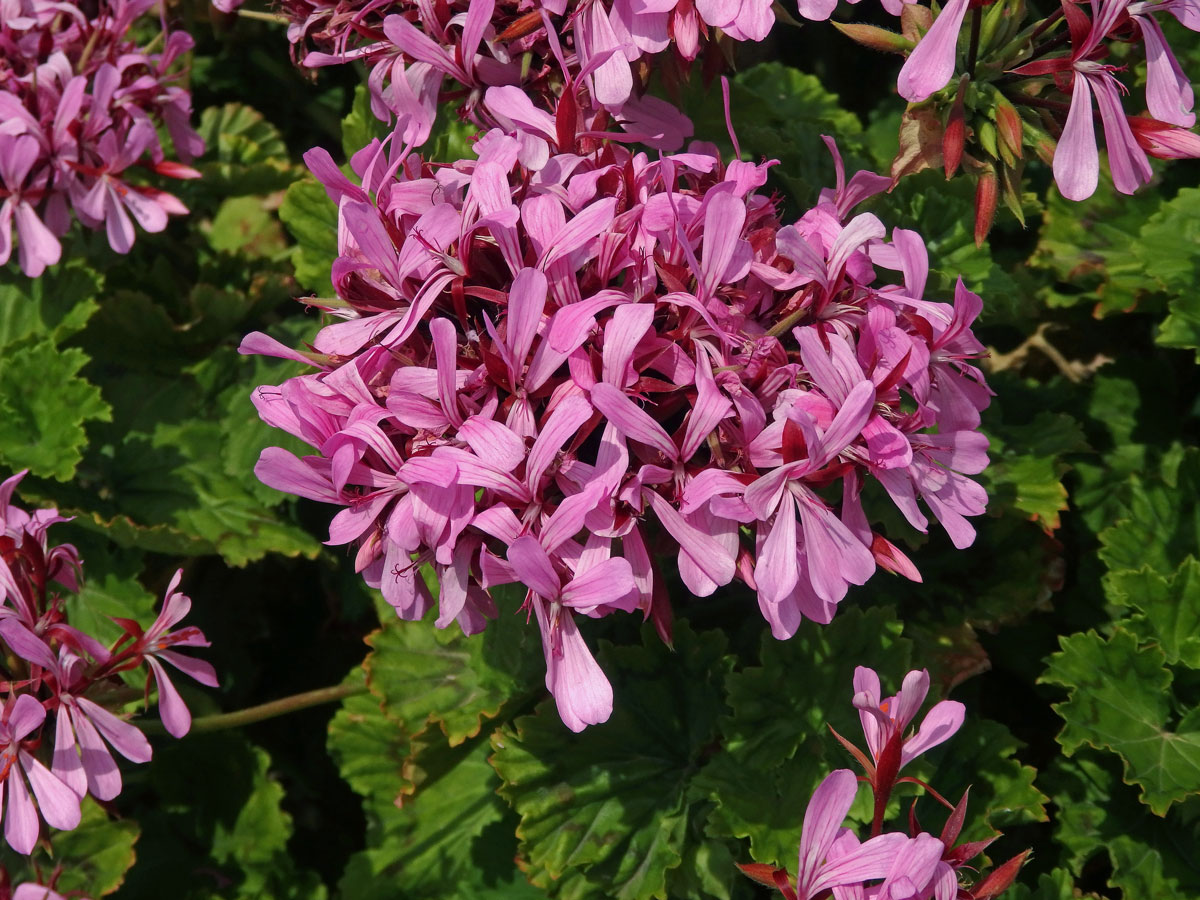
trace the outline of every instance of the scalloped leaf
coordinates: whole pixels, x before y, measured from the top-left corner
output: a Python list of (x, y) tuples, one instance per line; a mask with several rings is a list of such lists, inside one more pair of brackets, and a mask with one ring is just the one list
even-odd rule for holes
[(370, 690), (383, 701), (387, 715), (413, 733), (423, 730), (427, 722), (437, 723), (453, 747), (478, 734), (484, 721), (497, 715), (506, 704), (527, 700), (542, 690), (540, 674), (543, 663), (538, 631), (518, 609), (525, 589), (511, 585), (493, 592), (501, 613), (482, 634), (466, 638), (456, 624), (444, 629), (437, 629), (430, 618), (417, 622), (398, 621), (390, 607), (380, 604), (384, 626), (366, 638), (372, 650), (364, 664)]
[(675, 652), (662, 645), (649, 627), (643, 627), (644, 646), (614, 647), (602, 641), (597, 658), (614, 685), (615, 707), (610, 720), (572, 737), (560, 720), (551, 698), (540, 704), (535, 715), (521, 717), (495, 734), (492, 763), (504, 783), (499, 792), (519, 814), (522, 864), (531, 881), (557, 898), (613, 898), (629, 900), (668, 896), (668, 875), (690, 855), (708, 805), (696, 788), (695, 777), (717, 738), (717, 719), (723, 707), (722, 679), (729, 666), (722, 632), (694, 633), (685, 622), (676, 622)]
[(1068, 689), (1068, 700), (1052, 706), (1066, 723), (1056, 739), (1069, 757), (1085, 745), (1110, 750), (1123, 758), (1126, 782), (1139, 786), (1143, 803), (1162, 816), (1170, 806), (1200, 792), (1200, 706), (1193, 709), (1172, 725), (1171, 696), (1172, 673), (1165, 667), (1165, 654), (1156, 646), (1140, 647), (1135, 636), (1118, 627), (1107, 640), (1093, 631), (1060, 637), (1061, 651), (1051, 656), (1041, 682), (1059, 685)]
[[(61, 868), (55, 884), (55, 890), (68, 895), (77, 892), (90, 898), (99, 898), (110, 894), (120, 887), (136, 858), (134, 846), (140, 837), (138, 823), (129, 819), (112, 819), (91, 797), (85, 797), (82, 806), (82, 821), (76, 829), (64, 832), (49, 830), (49, 846), (44, 839), (29, 857), (20, 856), (5, 846), (2, 853), (4, 865), (14, 885), (27, 881), (37, 881), (39, 869), (44, 879)], [(43, 838), (47, 837), (47, 828), (43, 826)]]
[(286, 145), (278, 130), (252, 107), (238, 103), (229, 103), (219, 107), (209, 107), (202, 112), (197, 130), (206, 143), (206, 153), (196, 166), (204, 174), (201, 183), (204, 190), (219, 196), (265, 193), (286, 188), (297, 176), (299, 171), (290, 164)]
[(55, 345), (81, 330), (99, 307), (96, 301), (104, 278), (80, 259), (73, 258), (49, 269), (38, 279), (28, 279), (12, 265), (0, 268), (0, 350), (32, 336), (48, 337)]
[(1200, 669), (1200, 562), (1189, 556), (1170, 578), (1165, 578), (1147, 567), (1134, 571), (1111, 572), (1104, 578), (1110, 600), (1137, 610), (1142, 614), (1122, 621), (1122, 626), (1137, 636), (1141, 642), (1155, 642), (1169, 664), (1180, 663), (1194, 669)]
[(171, 896), (177, 900), (324, 900), (328, 893), (314, 872), (305, 870), (287, 851), (293, 829), (292, 818), (284, 808), (284, 789), (272, 774), (270, 756), (233, 731), (191, 734), (185, 741), (155, 746), (155, 761), (148, 771), (148, 782), (155, 795), (142, 804), (141, 862), (129, 873), (128, 896), (161, 896), (163, 884), (172, 885)]
[[(877, 669), (884, 685), (898, 687), (909, 667), (911, 643), (901, 636), (901, 626), (890, 609), (843, 610), (825, 627), (806, 620), (792, 639), (779, 642), (764, 632), (759, 665), (733, 674), (728, 679), (728, 702), (734, 712), (721, 720), (722, 746), (697, 779), (697, 786), (716, 800), (711, 829), (749, 840), (752, 860), (794, 871), (802, 821), (811, 794), (830, 770), (851, 762), (826, 729), (830, 724), (849, 740), (863, 744), (857, 713), (851, 706), (853, 672), (859, 664)], [(863, 795), (852, 814), (868, 814)]]
[(34, 475), (65, 481), (71, 480), (88, 444), (84, 424), (91, 421), (111, 421), (112, 411), (97, 387), (78, 375), (89, 360), (84, 352), (76, 348), (58, 349), (49, 339), (14, 349), (4, 349), (0, 373), (0, 463), (11, 469), (28, 468)]
[[(369, 798), (368, 847), (351, 858), (339, 885), (342, 895), (360, 900), (389, 900), (400, 895), (415, 900), (443, 896), (472, 896), (475, 892), (465, 887), (475, 881), (507, 881), (516, 887), (521, 880), (515, 870), (511, 815), (495, 792), (500, 781), (486, 760), (490, 748), (483, 736), (450, 748), (439, 733), (426, 733), (414, 739), (414, 756), (406, 768), (415, 794), (392, 801), (386, 798)], [(382, 731), (390, 723), (376, 706), (376, 711), (352, 727), (362, 737)], [(509, 848), (495, 857), (496, 842)], [(378, 785), (384, 776), (377, 774), (368, 778)], [(359, 772), (360, 783), (369, 777)]]
[(291, 252), (297, 282), (308, 290), (319, 293), (331, 291), (331, 264), (338, 255), (337, 235), (338, 231), (338, 212), (319, 182), (310, 175), (293, 183), (288, 189), (279, 211), (280, 218), (297, 243)]

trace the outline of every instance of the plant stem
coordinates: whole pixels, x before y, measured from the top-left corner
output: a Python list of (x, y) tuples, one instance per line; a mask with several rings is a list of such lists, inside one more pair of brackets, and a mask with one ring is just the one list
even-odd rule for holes
[(279, 24), (288, 24), (290, 20), (284, 15), (262, 11), (258, 11), (238, 9), (236, 14), (240, 17)]
[(973, 79), (975, 75), (975, 69), (981, 34), (982, 14), (982, 6), (975, 6), (971, 11), (972, 16), (971, 29), (966, 71), (969, 77)]
[(297, 694), (233, 712), (202, 716), (193, 720), (191, 733), (208, 732), (240, 727), (311, 707), (364, 693), (368, 690), (365, 685), (337, 685)]

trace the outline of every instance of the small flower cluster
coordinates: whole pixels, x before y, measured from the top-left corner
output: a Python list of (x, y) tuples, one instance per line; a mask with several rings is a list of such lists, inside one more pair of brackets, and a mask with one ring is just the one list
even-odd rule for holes
[(987, 495), (970, 477), (987, 466), (986, 439), (976, 430), (990, 393), (971, 359), (984, 351), (970, 330), (982, 302), (959, 282), (951, 304), (924, 298), (929, 263), (921, 236), (852, 210), (891, 181), (863, 171), (846, 180), (834, 145), (838, 184), (795, 223), (783, 226), (775, 201), (761, 193), (770, 163), (723, 162), (710, 144), (656, 159), (585, 135), (563, 135), (554, 118), (527, 105), (519, 134), (489, 131), (477, 142), (478, 159), (433, 167), (394, 142), (373, 142), (352, 160), (362, 185), (346, 178), (323, 150), (305, 157), (339, 209), (339, 254), (331, 270), (337, 299), (307, 301), (343, 318), (320, 332), (311, 353), (299, 353), (257, 333), (246, 337), (241, 351), (315, 362), (318, 371), (259, 389), (254, 399), (262, 419), (310, 444), (318, 453), (300, 459), (279, 447), (264, 450), (255, 473), (279, 490), (344, 507), (332, 521), (329, 544), (357, 544), (356, 566), (406, 620), (422, 617), (435, 603), (417, 569), (432, 565), (440, 585), (437, 624), (477, 632), (498, 612), (489, 589), (516, 581), (529, 588), (524, 609), (541, 627), (549, 687), (565, 723), (574, 730), (608, 719), (612, 689), (580, 636), (574, 617), (640, 611), (668, 635), (670, 611), (657, 557), (672, 555), (684, 585), (700, 598), (738, 578), (752, 588), (776, 638), (790, 637), (804, 617), (827, 624), (851, 584), (862, 585), (881, 567), (920, 580), (914, 564), (870, 525), (859, 496), (874, 479), (916, 529), (928, 528), (922, 501), (961, 549), (974, 540), (967, 517), (983, 513)]
[(134, 220), (149, 233), (165, 229), (168, 215), (188, 212), (174, 195), (129, 179), (136, 166), (170, 178), (199, 178), (197, 170), (166, 159), (155, 125), (164, 123), (179, 157), (188, 162), (203, 152), (203, 142), (189, 124), (191, 97), (171, 68), (194, 43), (185, 32), (163, 30), (161, 50), (152, 51), (132, 43), (128, 31), (154, 4), (153, 0), (101, 0), (90, 18), (78, 5), (47, 0), (13, 0), (0, 6), (0, 266), (10, 259), (15, 228), (20, 268), (31, 279), (59, 261), (62, 250), (59, 239), (70, 228), (71, 212), (87, 229), (105, 228), (111, 248), (126, 254), (135, 240)]
[[(310, 68), (361, 60), (368, 64), (373, 111), (383, 121), (396, 115), (404, 139), (419, 147), (428, 138), (438, 106), (453, 102), (464, 116), (483, 128), (507, 125), (502, 113), (479, 102), (486, 90), (498, 88), (531, 98), (542, 113), (555, 109), (558, 94), (574, 85), (585, 86), (572, 113), (601, 131), (614, 119), (631, 138), (665, 150), (677, 149), (691, 130), (689, 120), (669, 104), (645, 93), (653, 65), (672, 83), (683, 78), (688, 64), (716, 43), (718, 32), (728, 40), (764, 40), (775, 20), (771, 0), (678, 0), (650, 3), (610, 0), (532, 3), (527, 0), (453, 0), (441, 4), (370, 0), (283, 0), (282, 7), (291, 24), (288, 34), (298, 61)], [(214, 0), (226, 12), (241, 4)], [(708, 54), (712, 65), (720, 65), (719, 54)]]
[[(871, 668), (856, 668), (853, 703), (859, 712), (868, 747), (868, 754), (837, 735), (866, 773), (859, 778), (849, 769), (838, 769), (825, 778), (811, 797), (803, 822), (796, 879), (792, 882), (786, 870), (759, 864), (741, 865), (741, 870), (754, 879), (779, 890), (787, 900), (810, 900), (831, 895), (838, 900), (991, 900), (1009, 889), (1029, 852), (1017, 855), (967, 886), (962, 877), (972, 868), (968, 865), (996, 839), (957, 843), (966, 816), (967, 792), (955, 806), (915, 778), (899, 777), (899, 771), (915, 757), (951, 738), (963, 724), (965, 707), (956, 701), (941, 701), (929, 711), (915, 735), (904, 735), (929, 691), (929, 676), (925, 670), (908, 672), (897, 695), (881, 701), (880, 679)], [(908, 782), (919, 785), (951, 811), (939, 835), (921, 831), (914, 814), (909, 815), (909, 833), (883, 831), (886, 807), (896, 784)], [(875, 800), (870, 839), (861, 842), (852, 829), (843, 826), (862, 780), (869, 784)]]
[[(1087, 199), (1097, 188), (1100, 164), (1095, 129), (1096, 112), (1103, 128), (1114, 187), (1129, 195), (1153, 175), (1147, 155), (1168, 159), (1200, 156), (1200, 137), (1189, 130), (1196, 124), (1192, 86), (1167, 41), (1157, 18), (1167, 14), (1192, 31), (1200, 30), (1200, 14), (1192, 0), (1087, 0), (1090, 17), (1079, 0), (1062, 0), (1059, 9), (1019, 30), (1026, 6), (1001, 0), (987, 13), (978, 0), (949, 0), (932, 21), (926, 8), (890, 0), (883, 5), (906, 22), (905, 35), (924, 30), (917, 42), (871, 26), (842, 26), (851, 37), (874, 48), (908, 54), (896, 84), (902, 98), (920, 104), (952, 84), (938, 105), (946, 113), (942, 143), (948, 178), (962, 160), (964, 138), (974, 133), (980, 158), (967, 160), (981, 177), (984, 205), (994, 205), (998, 169), (1008, 202), (1020, 218), (1018, 185), (1023, 142), (1029, 144), (1051, 164), (1059, 191), (1070, 200)], [(1126, 52), (1119, 63), (1106, 62), (1111, 46), (1141, 43), (1146, 63), (1146, 116), (1130, 116), (1123, 111), (1121, 97), (1129, 91), (1116, 77), (1128, 67)], [(800, 13), (811, 19), (828, 19), (837, 0), (804, 0)], [(969, 10), (975, 18), (965, 50), (965, 64), (959, 68), (960, 32)], [(978, 110), (974, 125), (964, 122), (964, 99)], [(1055, 91), (1070, 98), (1065, 102), (1046, 96)]]
[[(122, 779), (111, 749), (134, 763), (151, 759), (151, 746), (141, 731), (106, 707), (125, 703), (120, 673), (148, 666), (146, 693), (152, 676), (157, 686), (160, 713), (166, 730), (177, 738), (188, 732), (192, 718), (161, 663), (168, 663), (203, 684), (216, 687), (216, 676), (210, 664), (179, 653), (175, 648), (209, 646), (203, 635), (195, 626), (171, 631), (190, 610), (190, 599), (177, 591), (181, 573), (172, 578), (160, 615), (147, 631), (131, 620), (117, 619), (126, 633), (110, 648), (68, 623), (63, 590), (78, 591), (82, 565), (74, 546), (49, 544), (48, 528), (65, 520), (53, 509), (40, 509), (30, 515), (12, 503), (13, 492), (25, 473), (20, 473), (0, 483), (0, 638), (5, 654), (0, 715), (0, 803), (6, 841), (19, 853), (30, 854), (39, 838), (40, 818), (53, 828), (72, 829), (80, 823), (80, 802), (87, 794), (106, 802), (121, 792)], [(53, 733), (52, 752), (39, 754), (45, 736)], [(38, 755), (50, 758), (49, 769)]]

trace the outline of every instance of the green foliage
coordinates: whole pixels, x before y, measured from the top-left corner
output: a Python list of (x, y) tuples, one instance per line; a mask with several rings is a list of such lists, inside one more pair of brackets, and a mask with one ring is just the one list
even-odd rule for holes
[(380, 610), (385, 625), (366, 639), (373, 651), (364, 663), (371, 692), (383, 700), (386, 715), (415, 733), (428, 723), (438, 725), (452, 747), (478, 735), (483, 722), (498, 715), (506, 703), (528, 701), (530, 689), (538, 685), (541, 662), (539, 635), (516, 609), (525, 590), (502, 589), (497, 591), (501, 615), (478, 637), (465, 637), (457, 625), (438, 630), (429, 618), (420, 622), (400, 622), (388, 606)]
[[(139, 847), (142, 862), (133, 871), (120, 897), (154, 896), (156, 885), (173, 884), (173, 896), (188, 900), (323, 900), (328, 894), (313, 873), (305, 871), (288, 853), (287, 843), (293, 831), (292, 818), (282, 809), (283, 788), (272, 775), (269, 754), (230, 732), (189, 736), (184, 742), (156, 747), (156, 761), (149, 771), (149, 790), (153, 791), (153, 806), (139, 818), (144, 832)], [(193, 873), (182, 879), (179, 873)]]
[(296, 242), (292, 250), (292, 261), (297, 282), (307, 290), (319, 293), (330, 291), (332, 261), (337, 257), (337, 210), (320, 183), (310, 176), (291, 184), (278, 213)]
[(645, 647), (602, 645), (596, 657), (613, 682), (615, 698), (612, 718), (569, 739), (550, 699), (541, 704), (535, 715), (522, 717), (493, 736), (493, 764), (503, 783), (500, 792), (520, 816), (521, 856), (530, 881), (559, 898), (616, 897), (625, 900), (667, 896), (670, 875), (703, 837), (697, 826), (707, 805), (697, 775), (711, 751), (721, 710), (725, 641), (717, 632), (694, 633), (686, 626), (676, 629), (674, 653), (660, 643), (649, 628), (644, 629)]
[(1156, 647), (1139, 647), (1136, 637), (1119, 628), (1107, 641), (1093, 631), (1061, 638), (1062, 651), (1050, 658), (1044, 681), (1069, 688), (1069, 700), (1054, 707), (1067, 723), (1057, 738), (1069, 756), (1085, 744), (1119, 753), (1125, 763), (1127, 780), (1141, 787), (1143, 801), (1160, 816), (1172, 805), (1200, 791), (1200, 709), (1195, 709), (1176, 722), (1171, 709), (1168, 690), (1173, 680), (1165, 665), (1165, 655)]
[[(14, 886), (24, 881), (37, 881), (39, 872), (43, 873), (41, 882), (60, 866), (61, 872), (54, 888), (61, 893), (78, 892), (92, 898), (107, 896), (119, 888), (135, 860), (135, 848), (139, 835), (138, 823), (130, 820), (114, 820), (90, 797), (82, 803), (82, 823), (72, 832), (49, 831), (49, 840), (39, 844), (30, 857), (19, 856), (6, 846), (0, 853), (0, 859), (10, 875)], [(47, 830), (43, 825), (43, 838)]]
[(238, 103), (228, 103), (221, 107), (213, 107), (203, 110), (197, 130), (206, 143), (206, 152), (198, 167), (202, 174), (201, 184), (206, 192), (218, 197), (268, 193), (285, 188), (296, 178), (297, 172), (288, 159), (287, 149), (279, 132), (261, 113), (249, 106)]

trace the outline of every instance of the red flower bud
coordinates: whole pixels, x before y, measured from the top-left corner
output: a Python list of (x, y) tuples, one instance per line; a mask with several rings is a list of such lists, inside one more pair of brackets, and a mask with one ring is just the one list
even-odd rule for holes
[(998, 197), (998, 178), (993, 168), (989, 167), (980, 176), (977, 183), (975, 205), (974, 237), (977, 247), (981, 247), (987, 236), (993, 223)]

